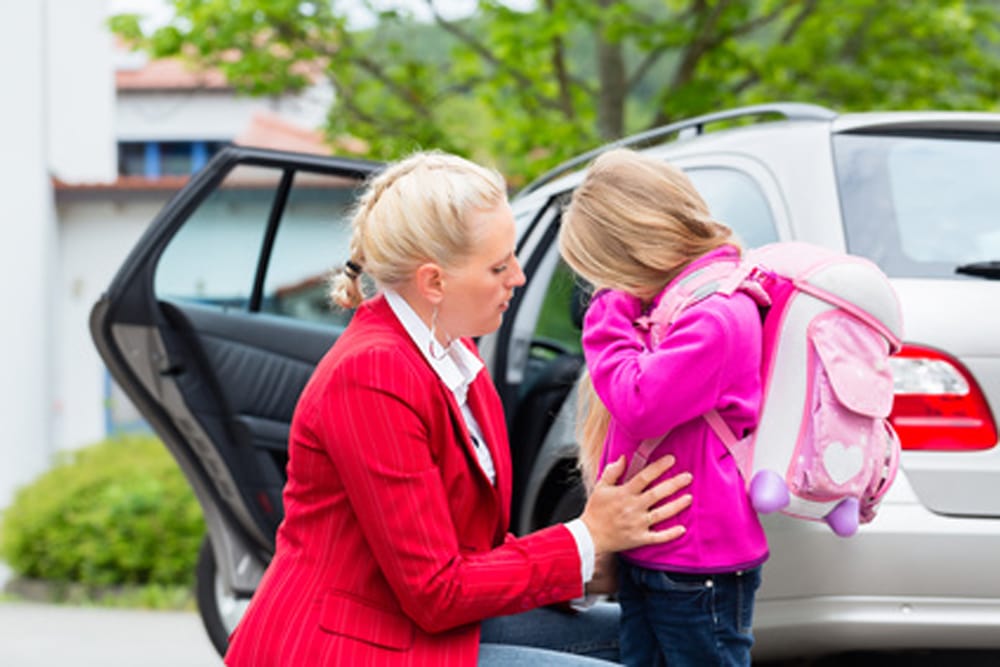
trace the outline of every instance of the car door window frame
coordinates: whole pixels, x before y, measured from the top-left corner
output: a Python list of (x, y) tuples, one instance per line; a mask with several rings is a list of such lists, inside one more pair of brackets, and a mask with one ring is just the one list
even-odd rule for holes
[(264, 288), (278, 230), (283, 219), (285, 211), (298, 169), (287, 169), (282, 172), (280, 180), (276, 189), (257, 260), (257, 266), (252, 287), (247, 305), (247, 312), (260, 312)]
[[(480, 340), (480, 350), (484, 357), (492, 358), (491, 371), (509, 418), (516, 400), (518, 386), (522, 380), (540, 307), (545, 295), (545, 289), (539, 289), (537, 285), (543, 283), (546, 288), (555, 262), (545, 263), (546, 256), (554, 244), (558, 227), (557, 220), (560, 213), (561, 197), (557, 196), (549, 199), (530, 220), (517, 245), (517, 255), (527, 279), (526, 286), (515, 291), (509, 310), (498, 331)], [(548, 271), (548, 278), (543, 275), (544, 271)]]
[(141, 241), (140, 245), (148, 247), (155, 255), (137, 263), (137, 268), (145, 273), (142, 279), (159, 299), (159, 294), (155, 283), (164, 253), (179, 233), (235, 172), (242, 168), (254, 168), (272, 170), (274, 178), (266, 221), (253, 223), (261, 232), (252, 260), (253, 266), (246, 293), (246, 302), (238, 307), (241, 313), (264, 313), (268, 273), (272, 262), (275, 245), (299, 176), (310, 175), (333, 179), (346, 179), (361, 184), (382, 168), (383, 164), (359, 160), (308, 155), (239, 147), (227, 147), (217, 154), (202, 173), (194, 178), (205, 182), (193, 181), (178, 197), (164, 208), (159, 217), (172, 218), (169, 227), (159, 227), (155, 220), (151, 227), (151, 232), (155, 229), (156, 239), (147, 244)]
[[(756, 160), (740, 155), (719, 153), (701, 156), (690, 156), (670, 158), (671, 163), (687, 172), (708, 169), (735, 171), (749, 178), (758, 189), (768, 207), (779, 241), (786, 241), (792, 239), (791, 223), (787, 204), (774, 176), (766, 166)], [(726, 223), (725, 219), (719, 222)]]

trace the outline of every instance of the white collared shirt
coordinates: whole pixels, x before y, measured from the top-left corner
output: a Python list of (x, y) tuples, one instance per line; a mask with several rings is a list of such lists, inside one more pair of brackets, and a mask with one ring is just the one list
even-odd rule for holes
[(481, 360), (462, 344), (454, 341), (445, 351), (447, 353), (439, 357), (431, 353), (431, 345), (432, 337), (429, 329), (412, 308), (399, 294), (391, 290), (385, 289), (383, 291), (390, 307), (432, 368), (453, 395), (460, 408), (472, 441), (480, 466), (493, 485), (497, 482), (494, 461), (482, 434), (481, 428), (470, 409), (467, 400), (468, 389), (484, 366)]
[[(460, 408), (474, 446), (480, 466), (492, 483), (496, 484), (496, 474), (493, 458), (485, 444), (480, 427), (467, 403), (468, 388), (484, 366), (481, 360), (462, 344), (457, 342), (451, 344), (440, 358), (431, 353), (431, 331), (405, 299), (393, 290), (382, 288), (386, 300), (395, 315), (437, 375), (453, 394)], [(595, 566), (595, 548), (589, 531), (581, 519), (575, 519), (565, 524), (573, 536), (580, 554), (582, 579), (585, 584), (592, 579)]]

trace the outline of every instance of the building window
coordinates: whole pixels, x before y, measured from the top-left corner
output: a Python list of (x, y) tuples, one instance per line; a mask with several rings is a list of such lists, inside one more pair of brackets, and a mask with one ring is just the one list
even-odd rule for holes
[(209, 158), (227, 142), (215, 141), (188, 141), (136, 142), (130, 141), (118, 143), (118, 152), (119, 174), (123, 176), (139, 176), (149, 179), (156, 179), (166, 176), (191, 175), (195, 173), (205, 166)]

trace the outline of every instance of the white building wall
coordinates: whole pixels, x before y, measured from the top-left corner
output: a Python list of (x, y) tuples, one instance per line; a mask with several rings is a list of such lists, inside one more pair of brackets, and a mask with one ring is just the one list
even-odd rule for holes
[(329, 86), (319, 85), (299, 97), (270, 100), (237, 95), (227, 90), (182, 91), (170, 92), (122, 91), (118, 96), (116, 112), (116, 132), (118, 141), (152, 141), (231, 140), (246, 129), (255, 113), (265, 110), (279, 114), (284, 118), (305, 128), (313, 128), (321, 125), (332, 98)]
[(16, 489), (47, 469), (57, 451), (86, 445), (106, 436), (106, 372), (89, 336), (89, 311), (140, 234), (172, 193), (118, 193), (108, 190), (59, 190), (59, 210), (55, 211), (52, 177), (71, 184), (111, 182), (117, 175), (117, 140), (228, 140), (243, 132), (256, 110), (270, 110), (305, 127), (318, 127), (331, 99), (330, 87), (320, 86), (297, 98), (266, 100), (235, 96), (229, 91), (158, 93), (128, 92), (116, 98), (114, 86), (115, 54), (106, 24), (109, 0), (33, 0), (4, 3), (6, 25), (15, 26), (0, 42), (0, 78), (4, 83), (5, 99), (18, 101), (4, 106), (0, 130), (0, 196), (5, 241), (0, 244), (0, 303), (4, 303), (0, 339), (4, 360), (0, 377), (0, 422), (4, 427), (0, 445), (0, 510), (10, 502)]
[(16, 30), (9, 30), (0, 43), (0, 80), (4, 81), (5, 99), (18, 102), (4, 104), (0, 141), (4, 158), (0, 162), (0, 198), (3, 202), (3, 241), (0, 245), (0, 302), (3, 306), (0, 346), (4, 360), (0, 381), (0, 424), (4, 424), (0, 445), (0, 508), (8, 503), (16, 488), (47, 467), (50, 458), (51, 372), (48, 325), (56, 227), (46, 162), (45, 115), (45, 66), (47, 62), (43, 4), (33, 2), (5, 3), (5, 21)]
[(104, 23), (107, 12), (106, 0), (43, 0), (4, 3), (6, 25), (15, 26), (0, 42), (0, 79), (4, 80), (5, 99), (18, 101), (4, 106), (0, 137), (4, 160), (0, 160), (0, 196), (3, 202), (4, 243), (0, 243), (0, 300), (4, 305), (3, 325), (0, 329), (0, 346), (6, 359), (0, 378), (0, 422), (5, 428), (0, 444), (0, 509), (8, 504), (17, 488), (47, 469), (58, 446), (56, 432), (62, 418), (61, 397), (69, 392), (59, 385), (66, 375), (75, 377), (75, 360), (58, 358), (65, 330), (57, 286), (59, 270), (59, 229), (53, 203), (52, 176), (71, 182), (110, 181), (117, 172), (113, 125), (114, 86), (110, 58), (110, 38)]
[(114, 73), (111, 66), (112, 38), (106, 24), (107, 0), (42, 0), (45, 8), (45, 39), (46, 51), (44, 79), (46, 83), (45, 113), (48, 137), (48, 164), (52, 175), (66, 182), (108, 182), (115, 179), (117, 172), (117, 153), (114, 136)]
[(53, 353), (56, 364), (53, 402), (54, 406), (52, 439), (57, 449), (70, 449), (95, 442), (106, 436), (106, 393), (107, 371), (94, 346), (89, 331), (89, 311), (110, 283), (115, 272), (154, 216), (172, 193), (130, 193), (125, 196), (102, 192), (62, 194), (59, 199), (59, 264), (55, 292), (56, 311), (54, 323), (57, 334)]
[(119, 95), (116, 113), (116, 132), (118, 141), (155, 141), (230, 140), (248, 125), (254, 113), (262, 108), (260, 100), (245, 98), (234, 98), (232, 93), (227, 91), (183, 92), (145, 92), (125, 91)]

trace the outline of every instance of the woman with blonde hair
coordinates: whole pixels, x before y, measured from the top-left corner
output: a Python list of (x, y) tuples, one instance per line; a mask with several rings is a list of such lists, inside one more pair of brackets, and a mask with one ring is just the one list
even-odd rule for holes
[[(605, 605), (575, 616), (540, 607), (580, 597), (593, 577), (596, 559), (615, 550), (673, 541), (684, 528), (650, 529), (688, 506), (691, 497), (677, 494), (691, 479), (686, 473), (652, 485), (673, 465), (669, 459), (652, 465), (626, 484), (617, 484), (625, 462), (609, 464), (579, 519), (517, 538), (508, 532), (512, 472), (502, 405), (471, 339), (497, 330), (515, 289), (526, 280), (514, 254), (515, 229), (502, 178), (495, 172), (452, 155), (422, 152), (389, 167), (370, 183), (353, 217), (349, 259), (332, 283), (332, 297), (342, 306), (357, 309), (348, 327), (319, 363), (298, 402), (291, 426), (283, 521), (278, 531), (274, 556), (246, 614), (232, 636), (225, 663), (232, 666), (329, 665), (458, 666), (514, 664), (585, 665), (597, 657), (617, 658), (617, 607)], [(363, 271), (379, 286), (379, 293), (367, 298), (360, 279)]]
[(714, 408), (738, 437), (756, 427), (761, 397), (761, 322), (756, 303), (744, 293), (710, 295), (684, 310), (657, 346), (648, 341), (640, 319), (654, 308), (670, 284), (714, 262), (734, 262), (741, 254), (728, 227), (716, 222), (685, 173), (667, 163), (624, 149), (608, 151), (594, 161), (563, 215), (559, 239), (560, 250), (570, 266), (596, 289), (584, 319), (583, 346), (589, 376), (581, 388), (581, 465), (590, 481), (606, 470), (610, 462), (633, 457), (645, 439), (661, 439), (649, 460), (669, 455), (693, 475), (693, 505), (662, 525), (687, 529), (676, 541), (641, 546), (621, 552), (618, 563), (622, 659), (628, 665), (750, 665), (751, 627), (754, 596), (760, 581), (760, 567), (768, 555), (766, 539), (733, 457), (702, 416)]

